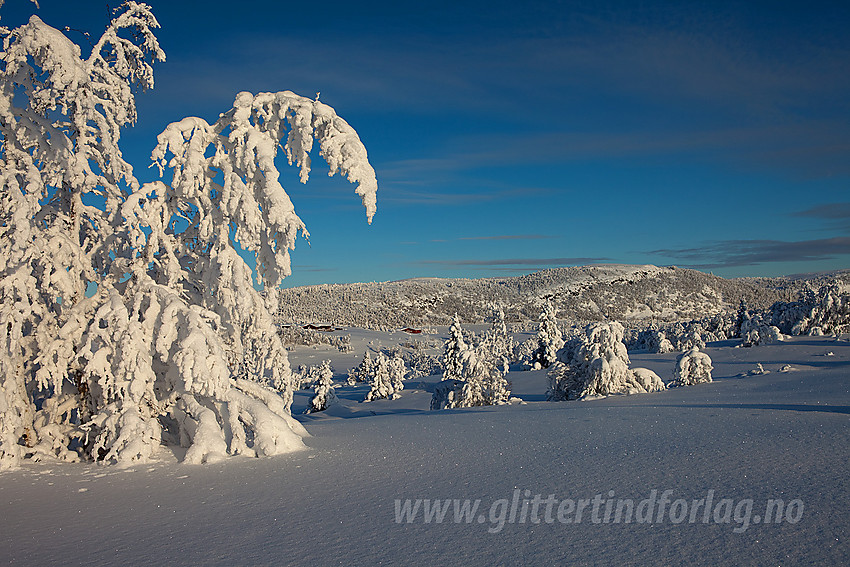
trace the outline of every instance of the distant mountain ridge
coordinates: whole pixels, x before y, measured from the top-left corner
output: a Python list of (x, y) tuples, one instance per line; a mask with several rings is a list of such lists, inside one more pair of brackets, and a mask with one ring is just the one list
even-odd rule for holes
[(484, 323), (492, 316), (494, 304), (504, 309), (508, 322), (526, 323), (536, 321), (545, 302), (550, 300), (556, 308), (559, 319), (580, 323), (608, 319), (629, 323), (660, 321), (690, 320), (737, 310), (742, 298), (751, 308), (767, 308), (775, 302), (794, 300), (801, 289), (818, 282), (841, 278), (848, 273), (788, 278), (743, 278), (727, 279), (690, 269), (644, 265), (608, 264), (550, 269), (519, 277), (468, 279), (419, 278), (378, 283), (328, 284), (299, 287), (281, 290), (278, 316), (281, 323), (301, 324), (319, 322), (373, 329), (448, 325), (456, 312), (464, 323)]

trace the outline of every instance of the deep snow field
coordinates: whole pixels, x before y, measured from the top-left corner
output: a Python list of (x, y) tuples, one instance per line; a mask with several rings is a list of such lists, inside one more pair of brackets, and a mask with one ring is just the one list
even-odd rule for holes
[[(300, 416), (310, 396), (307, 391), (298, 392), (292, 411), (309, 429), (308, 450), (266, 459), (234, 458), (212, 465), (183, 465), (166, 449), (158, 462), (126, 468), (87, 464), (27, 463), (19, 470), (0, 474), (0, 562), (17, 565), (850, 565), (850, 343), (830, 337), (794, 337), (780, 344), (735, 349), (736, 340), (713, 344), (705, 349), (714, 362), (714, 383), (647, 394), (568, 402), (545, 402), (546, 371), (510, 372), (513, 390), (526, 404), (429, 412), (430, 390), (439, 376), (407, 381), (401, 399), (360, 403), (368, 388), (339, 386), (340, 404), (323, 413)], [(411, 338), (407, 335), (351, 330), (354, 352), (343, 354), (325, 347), (301, 347), (289, 355), (293, 367), (332, 359), (338, 385), (368, 347), (389, 346)], [(633, 367), (648, 367), (669, 382), (676, 355), (630, 353)], [(424, 501), (413, 511), (416, 499), (461, 499), (457, 521), (452, 500), (444, 518), (424, 517)], [(778, 524), (761, 522), (770, 499), (781, 499), (785, 508)], [(468, 518), (462, 514), (465, 499), (481, 502)], [(768, 374), (745, 376), (761, 362)], [(422, 335), (437, 345), (444, 336)], [(635, 507), (629, 523), (625, 519), (629, 503)]]

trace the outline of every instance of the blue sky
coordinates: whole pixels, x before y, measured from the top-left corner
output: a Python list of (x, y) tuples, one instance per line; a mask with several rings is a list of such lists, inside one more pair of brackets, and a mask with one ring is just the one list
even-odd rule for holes
[[(295, 170), (284, 171), (283, 182), (312, 235), (293, 252), (293, 274), (283, 285), (390, 280), (421, 276), (478, 277), (517, 275), (551, 267), (597, 263), (647, 263), (693, 267), (725, 276), (787, 274), (850, 268), (850, 5), (846, 2), (666, 2), (652, 1), (534, 2), (283, 2), (258, 0), (249, 2), (150, 2), (162, 26), (158, 35), (168, 60), (156, 67), (156, 89), (138, 96), (139, 123), (124, 134), (123, 149), (142, 181), (153, 180), (156, 170), (146, 169), (156, 136), (170, 122), (192, 114), (211, 120), (230, 107), (236, 92), (292, 90), (308, 97), (317, 93), (359, 132), (379, 177), (378, 214), (369, 227), (350, 183), (324, 175), (317, 157), (310, 183), (299, 185)], [(50, 25), (98, 33), (107, 21), (106, 3), (41, 0), (37, 13)], [(6, 26), (21, 24), (35, 8), (25, 0), (7, 0), (0, 13)]]

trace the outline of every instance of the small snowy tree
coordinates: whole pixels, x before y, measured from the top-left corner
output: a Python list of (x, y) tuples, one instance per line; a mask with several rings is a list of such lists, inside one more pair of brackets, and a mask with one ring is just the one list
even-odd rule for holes
[(318, 365), (307, 367), (303, 372), (299, 371), (297, 374), (301, 381), (296, 385), (296, 389), (301, 389), (314, 388), (319, 382), (323, 381), (332, 383), (334, 374), (330, 360), (324, 360)]
[(492, 358), (497, 361), (497, 365), (503, 367), (506, 373), (510, 358), (513, 353), (515, 345), (514, 341), (508, 331), (505, 319), (504, 310), (500, 307), (495, 307), (493, 321), (490, 329), (486, 332), (482, 342), (484, 346), (489, 352)]
[(404, 380), (407, 373), (407, 369), (403, 358), (397, 353), (389, 358), (388, 368), (393, 388), (396, 393), (402, 391), (404, 388)]
[(326, 410), (330, 406), (339, 402), (335, 392), (331, 373), (330, 377), (324, 372), (316, 382), (314, 386), (314, 393), (309, 402), (305, 413), (313, 413)]
[(707, 383), (712, 382), (712, 378), (711, 373), (713, 369), (711, 359), (706, 353), (700, 352), (697, 348), (693, 348), (681, 354), (677, 359), (674, 371), (674, 380), (670, 386), (688, 386), (703, 383)]
[(551, 302), (547, 302), (544, 307), (539, 319), (540, 323), (537, 336), (538, 342), (538, 347), (534, 363), (534, 368), (547, 368), (557, 361), (557, 353), (559, 349), (563, 347), (565, 341), (558, 325), (555, 310)]
[[(473, 337), (470, 343), (464, 339), (459, 319), (456, 315), (450, 330), (450, 335), (444, 347), (444, 363), (445, 371), (443, 377), (444, 384), (435, 389), (431, 405), (432, 410), (456, 407), (469, 407), (507, 403), (510, 396), (510, 389), (505, 377), (508, 372), (506, 353), (507, 345), (503, 339), (498, 340), (498, 333), (488, 332), (482, 337)], [(505, 327), (504, 334), (508, 335)]]
[(368, 349), (364, 354), (363, 358), (358, 366), (349, 370), (347, 381), (349, 386), (353, 386), (360, 382), (365, 382), (374, 374), (375, 362), (372, 358)]
[(438, 409), (492, 405), (501, 405), (509, 402), (510, 396), (510, 389), (504, 369), (494, 365), (492, 359), (485, 358), (480, 351), (469, 349), (463, 352), (463, 379), (450, 379), (441, 381), (436, 387), (432, 398), (431, 409)]
[(444, 373), (443, 374), (443, 380), (456, 379), (463, 379), (463, 362), (465, 353), (470, 349), (464, 337), (459, 316), (455, 314), (451, 325), (449, 329), (449, 337), (444, 345), (443, 360)]
[(741, 298), (732, 329), (731, 335), (734, 339), (742, 336), (742, 326), (745, 321), (749, 319), (749, 314), (747, 305), (743, 298), (742, 300)]
[[(187, 118), (167, 126), (151, 156), (161, 173), (171, 170), (171, 180), (140, 185), (119, 149), (120, 129), (136, 120), (135, 91), (153, 87), (152, 61), (165, 59), (153, 31), (159, 26), (148, 5), (128, 0), (86, 54), (63, 34), (34, 15), (25, 26), (3, 32), (0, 78), (0, 405), (0, 468), (14, 467), (24, 458), (96, 459), (114, 463), (148, 459), (162, 442), (164, 425), (175, 426), (189, 462), (203, 462), (231, 454), (269, 455), (302, 448), (303, 427), (288, 414), (294, 389), (288, 360), (270, 312), (276, 308), (278, 284), (290, 273), (290, 251), (305, 228), (280, 182), (274, 159), (281, 148), (306, 183), (311, 167), (309, 155), (316, 142), (332, 173), (340, 172), (353, 182), (370, 220), (375, 213), (376, 179), (356, 132), (327, 105), (290, 93), (238, 93), (233, 106), (211, 124), (200, 118)], [(234, 242), (254, 256), (264, 295), (254, 288), (252, 271), (237, 252)]]
[(615, 321), (610, 323), (595, 323), (587, 326), (583, 334), (570, 340), (558, 353), (558, 361), (552, 365), (548, 374), (550, 385), (546, 396), (550, 401), (573, 400), (591, 396), (653, 392), (662, 389), (654, 378), (644, 369), (640, 369), (637, 374), (629, 369), (630, 360), (623, 340), (624, 330), (623, 326)]
[(638, 367), (631, 370), (635, 387), (630, 389), (627, 393), (650, 393), (664, 390), (666, 387), (661, 378), (653, 370)]
[(396, 399), (401, 396), (399, 393), (404, 387), (403, 381), (406, 371), (403, 360), (399, 357), (390, 358), (381, 351), (376, 357), (372, 371), (372, 375), (368, 378), (370, 389), (363, 402), (368, 402), (380, 399)]
[(768, 344), (772, 344), (778, 342), (782, 342), (784, 338), (778, 327), (763, 324), (753, 318), (746, 321), (742, 328), (741, 336), (742, 338), (742, 346), (749, 347)]
[(649, 332), (646, 338), (646, 350), (651, 353), (663, 354), (673, 352), (675, 349), (671, 341), (667, 338), (666, 333), (662, 330), (658, 330), (656, 329)]
[(521, 367), (526, 370), (533, 369), (539, 345), (539, 341), (535, 335), (517, 344), (515, 344), (512, 355), (513, 360), (520, 364)]

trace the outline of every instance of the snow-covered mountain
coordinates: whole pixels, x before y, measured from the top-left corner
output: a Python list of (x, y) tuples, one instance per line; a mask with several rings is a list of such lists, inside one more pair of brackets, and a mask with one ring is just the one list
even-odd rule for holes
[(823, 276), (784, 278), (749, 278), (727, 279), (694, 270), (646, 265), (595, 265), (545, 270), (521, 277), (469, 279), (420, 278), (380, 283), (330, 284), (292, 288), (281, 291), (279, 315), (281, 323), (323, 322), (365, 328), (417, 327), (448, 324), (456, 312), (464, 323), (481, 323), (491, 316), (494, 304), (502, 307), (509, 322), (523, 323), (537, 320), (543, 304), (549, 299), (556, 307), (559, 319), (581, 322), (609, 319), (627, 322), (689, 320), (736, 310), (742, 298), (752, 308), (767, 308), (776, 301), (789, 301), (812, 280)]

